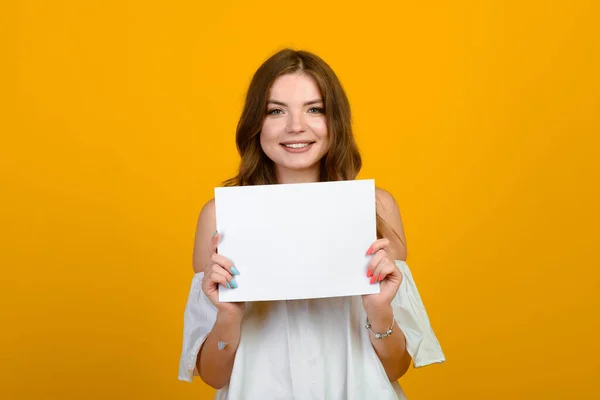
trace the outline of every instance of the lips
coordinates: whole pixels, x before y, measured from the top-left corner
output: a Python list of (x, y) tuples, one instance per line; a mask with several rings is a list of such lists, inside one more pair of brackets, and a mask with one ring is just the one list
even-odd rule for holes
[(281, 143), (280, 145), (287, 151), (293, 153), (298, 153), (306, 151), (316, 142), (306, 141), (300, 142), (296, 141), (294, 142), (289, 142)]

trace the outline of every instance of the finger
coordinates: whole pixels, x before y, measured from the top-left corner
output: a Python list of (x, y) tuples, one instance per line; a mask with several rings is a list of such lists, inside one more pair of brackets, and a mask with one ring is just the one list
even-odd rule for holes
[(210, 274), (214, 273), (225, 276), (228, 281), (232, 276), (232, 275), (229, 271), (218, 264), (213, 264), (211, 267)]
[(402, 274), (394, 262), (386, 258), (382, 261), (374, 273), (377, 274), (377, 281), (382, 281), (387, 279), (393, 282), (402, 282)]
[(226, 270), (218, 265), (213, 266), (213, 271), (215, 274), (223, 276), (226, 282), (224, 286), (225, 286), (230, 289), (236, 288), (239, 286), (238, 285), (231, 273)]
[(368, 249), (366, 254), (369, 255), (375, 254), (378, 251), (383, 249), (387, 249), (387, 246), (388, 248), (390, 243), (388, 238), (383, 238), (375, 241)]
[(232, 261), (223, 256), (219, 254), (215, 253), (216, 254), (213, 254), (211, 258), (212, 262), (219, 265), (228, 271), (233, 275), (239, 275), (239, 272), (235, 266), (234, 266)]
[(216, 254), (218, 251), (218, 246), (220, 235), (218, 232), (219, 231), (215, 231), (210, 241), (210, 250), (212, 254)]
[(213, 271), (210, 276), (210, 279), (214, 282), (221, 285), (222, 286), (228, 288), (233, 288), (237, 287), (237, 284), (229, 282), (227, 276), (225, 275), (227, 272), (221, 268), (220, 270), (214, 267)]
[(375, 254), (370, 261), (367, 268), (367, 277), (372, 277), (374, 274), (375, 270), (377, 266), (385, 256), (385, 252), (381, 251), (380, 251), (376, 253)]
[(378, 263), (375, 267), (373, 271), (373, 275), (370, 282), (372, 284), (378, 281), (380, 282), (386, 278), (389, 274), (393, 272), (392, 265), (390, 261), (386, 256), (385, 251), (380, 251), (376, 254), (383, 254)]

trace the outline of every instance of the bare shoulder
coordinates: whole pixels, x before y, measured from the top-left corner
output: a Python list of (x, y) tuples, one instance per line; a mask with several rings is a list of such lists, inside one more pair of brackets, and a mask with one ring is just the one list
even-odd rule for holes
[(384, 189), (377, 187), (376, 190), (376, 204), (377, 212), (385, 224), (385, 226), (381, 229), (385, 237), (390, 240), (390, 248), (395, 259), (406, 261), (407, 255), (406, 241), (403, 224), (398, 204), (395, 198), (391, 193)]
[(211, 255), (210, 244), (210, 240), (216, 228), (216, 220), (215, 203), (214, 199), (211, 199), (203, 206), (199, 214), (195, 235), (193, 253), (193, 268), (196, 273), (204, 271), (205, 266), (209, 264)]
[(397, 203), (394, 197), (391, 193), (384, 189), (377, 186), (375, 190), (376, 195), (376, 199), (378, 203), (380, 203), (383, 207), (389, 211), (394, 208), (398, 209)]
[(400, 211), (396, 200), (392, 194), (386, 190), (381, 188), (376, 188), (376, 201), (377, 211), (380, 216), (390, 225), (395, 228), (401, 228), (401, 224)]
[(215, 221), (215, 200), (216, 199), (212, 198), (205, 203), (200, 212), (200, 217), (199, 219), (203, 217), (206, 218), (210, 218)]

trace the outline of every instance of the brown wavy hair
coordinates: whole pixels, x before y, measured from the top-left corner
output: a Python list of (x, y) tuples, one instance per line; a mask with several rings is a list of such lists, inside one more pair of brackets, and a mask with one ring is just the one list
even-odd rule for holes
[[(269, 92), (275, 80), (282, 75), (300, 72), (310, 75), (316, 82), (323, 98), (330, 145), (329, 152), (320, 160), (320, 182), (331, 181), (354, 180), (361, 169), (362, 161), (352, 130), (350, 105), (345, 92), (337, 76), (328, 64), (318, 56), (310, 52), (284, 49), (271, 56), (255, 72), (246, 95), (244, 107), (236, 129), (236, 145), (241, 158), (237, 175), (225, 181), (224, 186), (264, 185), (277, 183), (273, 161), (267, 157), (260, 144), (260, 133), (266, 115)], [(377, 237), (384, 237), (383, 232), (393, 233), (402, 241), (398, 234), (389, 228), (383, 219), (377, 213)]]

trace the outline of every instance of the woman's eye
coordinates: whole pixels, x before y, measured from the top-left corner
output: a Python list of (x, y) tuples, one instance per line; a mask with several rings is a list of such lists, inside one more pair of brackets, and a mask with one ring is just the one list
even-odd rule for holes
[(325, 111), (324, 108), (314, 107), (312, 108), (310, 108), (309, 111), (311, 113), (319, 113), (324, 114)]
[(270, 115), (278, 115), (283, 111), (279, 109), (271, 109), (273, 110), (269, 110), (268, 113)]

